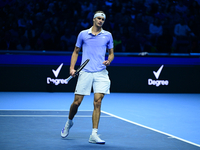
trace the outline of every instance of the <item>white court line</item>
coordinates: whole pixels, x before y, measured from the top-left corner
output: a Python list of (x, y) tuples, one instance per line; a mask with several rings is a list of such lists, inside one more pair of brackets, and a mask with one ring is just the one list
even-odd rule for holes
[[(0, 117), (68, 117), (68, 115), (0, 115)], [(35, 111), (40, 112), (38, 111), (44, 112), (48, 111), (55, 112), (53, 111), (57, 112), (55, 111), (61, 112), (65, 111), (68, 112), (68, 110), (47, 110), (41, 109), (43, 110), (37, 109), (32, 109), (28, 110), (22, 109), (11, 110), (7, 109), (3, 110), (1, 109), (0, 111), (5, 111), (3, 112), (10, 111), (17, 111), (15, 112), (19, 111), (18, 112), (22, 111), (22, 112), (26, 111), (31, 112), (31, 111)], [(92, 115), (77, 115), (74, 117), (92, 117)], [(93, 110), (79, 110), (79, 112), (83, 111), (85, 112), (89, 111), (90, 112)], [(100, 117), (113, 117), (109, 115), (107, 116), (103, 116), (103, 115)]]
[[(0, 117), (68, 117), (68, 115), (0, 115)], [(31, 111), (35, 111), (39, 112), (39, 111), (43, 112), (50, 111), (52, 112), (57, 111), (59, 112), (64, 111), (68, 112), (68, 110), (42, 110), (38, 109), (36, 110), (34, 109), (30, 110), (26, 110), (22, 109), (12, 110), (7, 109), (5, 110), (0, 110), (1, 111), (5, 111), (3, 112), (10, 111), (17, 111), (15, 112), (19, 111), (18, 112), (22, 111), (22, 112), (26, 111), (31, 112)], [(92, 115), (77, 115), (74, 117), (92, 117)], [(84, 112), (88, 111), (90, 112), (93, 110), (79, 110), (79, 112), (84, 111)], [(101, 117), (113, 117), (109, 115), (107, 116), (103, 115), (105, 116), (102, 115)]]
[[(68, 117), (68, 115), (0, 115), (0, 117)], [(92, 115), (77, 115), (74, 117), (84, 117), (82, 118), (87, 117), (92, 117)], [(111, 116), (100, 116), (103, 117), (113, 117)]]
[[(0, 115), (0, 117), (68, 117), (68, 115)], [(0, 110), (1, 111), (5, 111), (3, 112), (10, 111), (17, 111), (15, 112), (19, 111), (17, 112), (22, 111), (22, 112), (26, 111), (31, 112), (31, 111), (35, 111), (40, 112), (38, 111), (44, 112), (49, 111), (53, 112), (56, 111), (60, 111), (58, 112), (64, 111), (68, 112), (68, 110), (38, 110), (40, 109), (34, 110), (35, 109), (31, 110), (23, 110), (25, 109), (21, 110), (23, 109), (13, 110), (5, 109), (7, 110)], [(92, 115), (77, 115), (74, 117), (92, 117)], [(84, 112), (88, 111), (90, 112), (93, 110), (79, 110), (79, 112), (84, 111)], [(103, 116), (103, 115), (100, 117), (113, 117), (109, 115), (107, 116)]]
[(120, 117), (104, 111), (100, 111), (106, 114), (121, 120), (131, 123), (144, 128), (157, 132), (165, 135), (169, 136), (169, 138), (174, 138), (187, 143), (194, 145), (198, 147), (200, 147), (200, 145), (197, 144), (186, 140), (175, 136), (161, 131), (148, 127), (137, 123), (126, 119)]
[[(68, 112), (70, 110), (65, 110), (67, 109), (63, 110), (59, 109), (61, 110), (55, 110), (41, 109), (28, 109), (30, 110), (22, 109), (14, 109), (16, 110), (10, 109), (0, 109), (0, 111), (30, 111), (28, 112), (33, 111), (43, 111), (41, 112), (46, 111), (53, 111), (51, 112), (56, 111), (64, 111)], [(94, 110), (78, 110), (80, 112), (81, 111), (85, 111), (83, 112), (88, 111), (90, 112)]]

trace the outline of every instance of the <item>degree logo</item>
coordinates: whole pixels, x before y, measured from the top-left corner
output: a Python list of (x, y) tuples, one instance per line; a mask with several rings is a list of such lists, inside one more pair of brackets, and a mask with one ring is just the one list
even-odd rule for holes
[(64, 79), (57, 79), (57, 78), (60, 72), (63, 65), (63, 63), (60, 64), (60, 65), (56, 70), (52, 69), (52, 71), (54, 75), (56, 78), (56, 79), (52, 79), (51, 77), (47, 77), (47, 84), (48, 84), (52, 83), (56, 85), (63, 84), (67, 84), (68, 82)]
[(155, 77), (157, 80), (149, 79), (148, 80), (148, 85), (153, 85), (157, 87), (159, 87), (161, 85), (168, 85), (169, 83), (169, 81), (167, 80), (158, 80), (159, 77), (164, 66), (163, 64), (157, 71), (153, 71), (153, 73)]

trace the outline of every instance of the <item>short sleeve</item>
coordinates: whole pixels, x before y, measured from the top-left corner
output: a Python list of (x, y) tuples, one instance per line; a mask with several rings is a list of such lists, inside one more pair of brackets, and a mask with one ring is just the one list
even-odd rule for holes
[(82, 32), (80, 32), (77, 38), (76, 44), (76, 48), (77, 47), (81, 48), (82, 46), (83, 36)]
[(109, 40), (107, 46), (108, 49), (112, 49), (114, 47), (113, 44), (113, 38), (111, 32), (109, 35)]

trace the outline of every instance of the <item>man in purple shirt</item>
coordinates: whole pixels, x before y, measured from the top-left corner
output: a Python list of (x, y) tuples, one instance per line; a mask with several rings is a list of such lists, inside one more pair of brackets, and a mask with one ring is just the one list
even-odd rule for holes
[[(73, 102), (71, 105), (68, 119), (65, 126), (61, 132), (61, 135), (63, 138), (68, 136), (70, 127), (71, 128), (73, 124), (72, 121), (77, 112), (80, 105), (85, 95), (90, 95), (92, 86), (94, 93), (94, 108), (92, 118), (93, 128), (89, 140), (90, 143), (105, 144), (105, 141), (100, 139), (97, 133), (101, 110), (101, 103), (103, 98), (105, 94), (110, 94), (110, 81), (106, 67), (110, 65), (114, 58), (113, 41), (112, 34), (109, 32), (102, 29), (102, 27), (105, 21), (106, 17), (105, 13), (102, 11), (98, 11), (94, 13), (93, 21), (93, 25), (90, 29), (84, 30), (79, 33), (74, 51), (71, 58), (70, 73), (73, 76), (75, 72), (74, 68), (77, 60), (80, 49), (82, 48), (82, 64), (87, 58), (91, 60), (89, 62), (79, 74), (78, 80), (75, 91), (75, 97)], [(106, 51), (107, 49), (109, 54), (107, 60), (105, 60)]]

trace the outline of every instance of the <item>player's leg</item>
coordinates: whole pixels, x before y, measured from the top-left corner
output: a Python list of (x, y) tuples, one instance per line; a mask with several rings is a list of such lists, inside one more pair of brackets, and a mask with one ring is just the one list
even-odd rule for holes
[(102, 99), (103, 99), (105, 94), (109, 94), (110, 92), (110, 79), (109, 79), (107, 70), (103, 70), (103, 71), (92, 74), (94, 75), (94, 79), (93, 88), (95, 94), (94, 95), (94, 108), (92, 120), (93, 121), (93, 125), (92, 134), (90, 136), (89, 141), (90, 143), (105, 144), (105, 141), (100, 139), (97, 133), (98, 129), (99, 122), (100, 118), (101, 110)]
[(84, 97), (84, 95), (79, 95), (75, 94), (75, 97), (73, 103), (71, 105), (68, 119), (64, 127), (61, 132), (61, 137), (65, 138), (66, 137), (68, 136), (70, 128), (73, 126), (73, 121), (72, 121), (78, 110), (78, 108), (80, 105)]
[(102, 100), (104, 96), (104, 94), (100, 93), (95, 93), (94, 96), (94, 108), (92, 117), (93, 127), (94, 129), (98, 129), (99, 119), (100, 119), (101, 107)]
[(72, 120), (76, 114), (78, 110), (78, 108), (80, 105), (84, 97), (84, 95), (90, 95), (91, 92), (91, 88), (93, 80), (91, 73), (89, 73), (81, 71), (79, 74), (78, 80), (75, 91), (75, 97), (73, 102), (70, 107), (70, 109), (69, 116), (64, 128), (62, 129), (61, 134), (62, 137), (67, 137), (69, 133), (69, 129), (71, 128), (73, 124)]
[(97, 133), (98, 131), (98, 127), (100, 118), (101, 110), (101, 106), (102, 100), (104, 96), (104, 94), (100, 93), (95, 93), (94, 96), (94, 108), (92, 117), (92, 121), (93, 125), (92, 134), (90, 135), (89, 142), (92, 143), (101, 144), (105, 144), (105, 141), (100, 139)]
[(84, 97), (84, 95), (81, 95), (75, 94), (75, 97), (73, 103), (72, 103), (70, 108), (69, 117), (68, 117), (71, 121), (73, 119), (76, 114), (78, 110), (78, 108), (80, 105)]
[(78, 108), (80, 105), (83, 99), (84, 95), (90, 95), (91, 91), (92, 84), (93, 80), (92, 74), (90, 73), (85, 72), (81, 71), (79, 74), (79, 76), (75, 91), (75, 97), (74, 101), (71, 105), (69, 115), (69, 119), (72, 120), (77, 112)]

